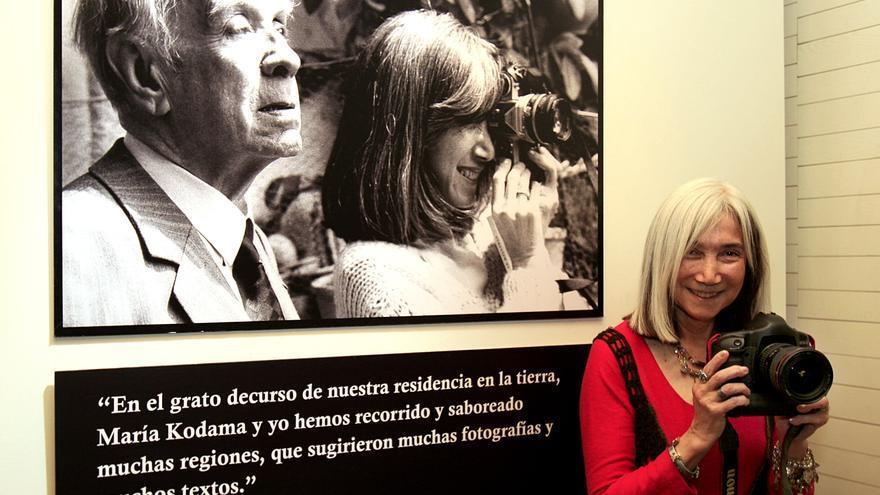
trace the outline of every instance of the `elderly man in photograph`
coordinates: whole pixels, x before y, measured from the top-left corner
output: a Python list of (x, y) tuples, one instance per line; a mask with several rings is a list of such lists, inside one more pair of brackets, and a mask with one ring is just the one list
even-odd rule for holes
[(285, 36), (293, 2), (287, 0), (79, 0), (74, 16), (74, 38), (116, 111), (126, 133), (85, 173), (62, 191), (62, 296), (63, 326), (93, 326), (248, 321), (298, 318), (265, 236), (252, 219), (243, 195), (254, 179), (272, 160), (297, 154), (302, 147), (299, 99), (295, 75), (301, 63)]

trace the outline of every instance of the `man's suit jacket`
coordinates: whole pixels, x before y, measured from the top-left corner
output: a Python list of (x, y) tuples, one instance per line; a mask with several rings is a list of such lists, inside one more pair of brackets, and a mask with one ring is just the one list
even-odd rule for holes
[[(214, 261), (203, 240), (185, 216), (134, 158), (120, 139), (88, 172), (65, 187), (62, 193), (62, 318), (64, 326), (94, 326), (249, 321), (248, 316)], [(296, 311), (282, 284), (278, 281), (274, 286), (285, 319), (298, 319)], [(277, 272), (277, 266), (263, 234), (259, 233), (270, 259), (265, 268)]]

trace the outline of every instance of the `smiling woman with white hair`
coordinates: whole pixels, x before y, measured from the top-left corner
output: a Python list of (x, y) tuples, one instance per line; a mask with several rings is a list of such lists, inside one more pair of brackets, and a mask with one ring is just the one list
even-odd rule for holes
[[(753, 209), (738, 189), (715, 179), (698, 179), (682, 185), (665, 200), (652, 221), (645, 245), (640, 286), (635, 311), (619, 325), (600, 334), (592, 346), (583, 381), (580, 407), (584, 459), (588, 489), (591, 494), (635, 494), (748, 493), (753, 489), (781, 493), (779, 478), (784, 475), (798, 492), (811, 492), (816, 473), (807, 438), (828, 421), (828, 398), (797, 406), (798, 415), (773, 421), (760, 416), (726, 417), (733, 409), (749, 405), (751, 390), (740, 380), (750, 372), (742, 365), (723, 366), (730, 354), (723, 350), (707, 360), (707, 344), (711, 334), (743, 329), (766, 305), (768, 270), (764, 236)], [(790, 425), (804, 425), (784, 454), (773, 441), (784, 436)], [(719, 445), (722, 436), (735, 438), (736, 454), (725, 457)], [(788, 458), (788, 466), (780, 466), (780, 458)], [(733, 485), (727, 475), (733, 465)]]

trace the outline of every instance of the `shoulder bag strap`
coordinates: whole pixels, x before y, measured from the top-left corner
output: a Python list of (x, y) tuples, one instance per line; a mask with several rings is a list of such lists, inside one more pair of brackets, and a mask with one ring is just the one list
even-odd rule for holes
[(635, 412), (634, 426), (635, 438), (635, 462), (637, 466), (643, 466), (663, 452), (667, 447), (667, 440), (664, 433), (660, 427), (654, 409), (648, 401), (641, 383), (632, 350), (625, 337), (613, 328), (609, 328), (597, 336), (595, 340), (601, 340), (608, 345), (616, 359), (625, 382), (630, 402)]

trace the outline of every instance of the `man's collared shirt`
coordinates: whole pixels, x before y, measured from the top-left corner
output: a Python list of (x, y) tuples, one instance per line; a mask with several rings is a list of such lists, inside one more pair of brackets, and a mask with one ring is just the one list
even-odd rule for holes
[[(240, 302), (241, 298), (232, 268), (244, 235), (246, 222), (250, 215), (250, 210), (245, 214), (223, 194), (189, 172), (166, 158), (132, 135), (128, 133), (124, 139), (125, 145), (143, 168), (187, 218), (196, 230), (229, 285), (230, 290)], [(255, 235), (254, 243), (261, 260), (265, 262), (270, 259), (267, 254), (268, 247), (263, 245), (261, 236)], [(274, 274), (275, 270), (266, 270), (272, 287), (285, 288), (284, 283)]]

